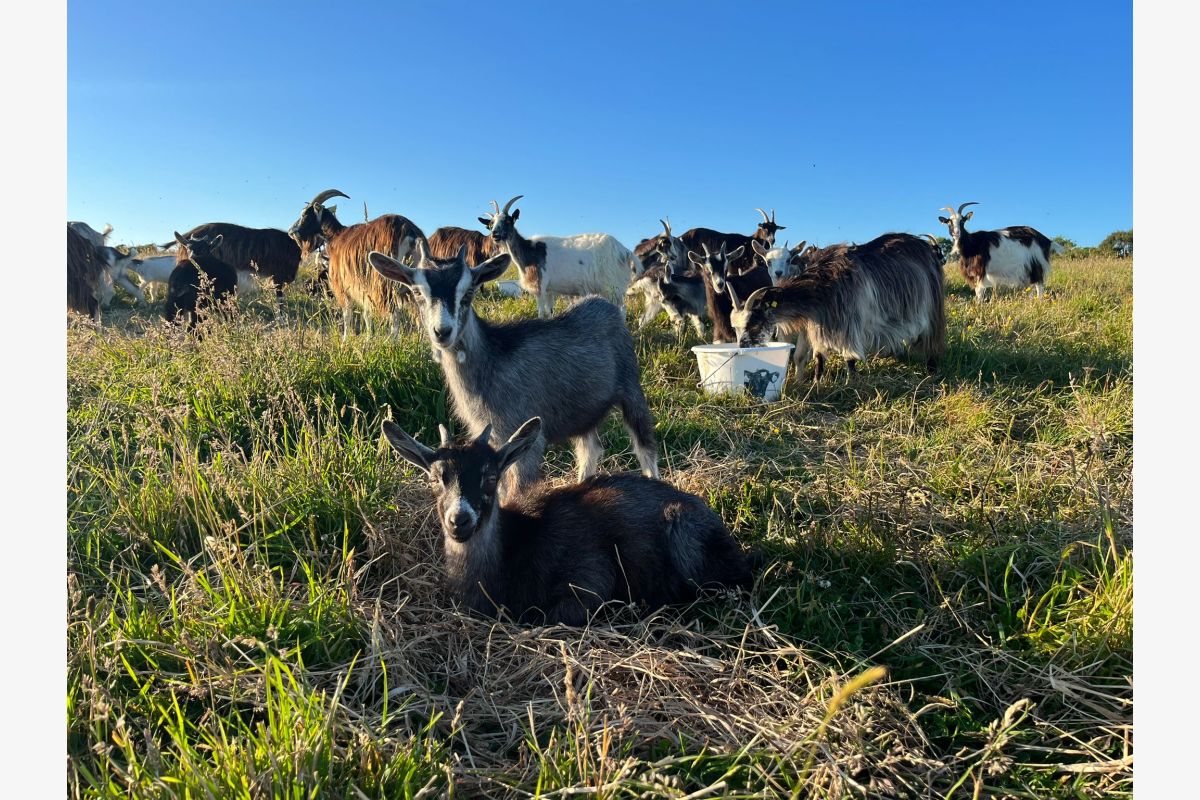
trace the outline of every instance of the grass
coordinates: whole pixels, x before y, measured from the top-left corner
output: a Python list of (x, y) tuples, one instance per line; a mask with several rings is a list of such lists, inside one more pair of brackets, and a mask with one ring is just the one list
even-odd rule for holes
[[(664, 478), (708, 500), (742, 542), (762, 548), (766, 562), (754, 592), (585, 628), (524, 628), (465, 615), (443, 595), (428, 490), (380, 441), (380, 421), (390, 418), (426, 441), (451, 417), (442, 377), (418, 333), (341, 342), (331, 313), (296, 287), (280, 320), (264, 295), (196, 341), (166, 330), (153, 311), (120, 305), (99, 328), (74, 320), (68, 331), (68, 621), (67, 742), (69, 795), (81, 797), (556, 796), (645, 797), (1116, 797), (1132, 795), (1132, 265), (1127, 259), (1057, 261), (1043, 302), (1021, 292), (979, 307), (956, 275), (948, 273), (948, 353), (942, 374), (929, 379), (917, 365), (880, 357), (848, 384), (840, 362), (820, 387), (789, 378), (779, 404), (701, 394), (691, 354), (661, 320), (635, 337), (661, 444)], [(637, 466), (623, 427), (611, 419), (604, 430), (605, 471)], [(488, 317), (533, 315), (533, 301), (484, 295), (476, 305)], [(552, 480), (569, 481), (574, 457), (563, 447), (547, 456)]]

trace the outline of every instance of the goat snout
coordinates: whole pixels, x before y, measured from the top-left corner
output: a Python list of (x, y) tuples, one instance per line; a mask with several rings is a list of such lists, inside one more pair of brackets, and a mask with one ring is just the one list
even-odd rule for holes
[(438, 344), (444, 346), (449, 344), (453, 333), (453, 328), (450, 326), (437, 326), (432, 332), (434, 338)]

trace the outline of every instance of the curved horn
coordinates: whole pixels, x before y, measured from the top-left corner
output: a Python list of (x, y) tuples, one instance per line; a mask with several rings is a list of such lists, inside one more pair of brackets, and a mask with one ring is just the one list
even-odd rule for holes
[(660, 219), (660, 222), (663, 226), (666, 234), (668, 238), (672, 238), (672, 234), (670, 225), (668, 219)]
[(929, 233), (921, 234), (926, 237), (935, 248), (940, 248), (940, 247), (935, 236)]
[(513, 204), (518, 200), (522, 199), (524, 195), (518, 195), (509, 200), (503, 207), (502, 213), (507, 214)]
[(451, 444), (452, 440), (448, 430), (444, 425), (440, 424), (438, 425), (440, 440), (440, 446), (445, 447)]
[(976, 201), (971, 201), (973, 202), (968, 202), (963, 204), (959, 206), (957, 214), (961, 216), (963, 209), (970, 205), (980, 204)]
[(768, 223), (772, 221), (767, 215), (765, 211), (761, 208), (754, 209), (759, 212), (763, 216), (764, 222)]
[(493, 216), (497, 216), (499, 213), (499, 206), (498, 202), (494, 199), (490, 201), (493, 207)]
[(492, 425), (488, 424), (479, 436), (475, 439), (474, 443), (475, 445), (488, 444), (489, 442), (492, 431)]
[(766, 286), (768, 287), (761, 287), (752, 292), (747, 298), (745, 304), (742, 305), (744, 309), (757, 299), (764, 296), (769, 291), (775, 287)]
[(942, 207), (938, 210), (944, 210), (948, 212), (952, 215), (956, 215), (956, 213), (953, 208), (954, 207), (948, 206), (946, 207)]
[(350, 200), (349, 196), (339, 190), (333, 189), (327, 189), (313, 198), (309, 205), (317, 205), (325, 202), (332, 197), (342, 197)]

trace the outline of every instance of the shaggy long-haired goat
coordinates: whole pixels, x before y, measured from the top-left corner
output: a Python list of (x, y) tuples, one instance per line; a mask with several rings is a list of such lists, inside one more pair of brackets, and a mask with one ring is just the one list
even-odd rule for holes
[(1035, 229), (1027, 226), (1015, 226), (997, 230), (969, 232), (965, 230), (965, 222), (973, 216), (973, 211), (962, 214), (964, 208), (979, 203), (972, 201), (960, 205), (956, 211), (950, 206), (940, 209), (951, 213), (949, 217), (938, 216), (939, 221), (948, 226), (954, 244), (951, 253), (959, 253), (961, 274), (974, 290), (978, 301), (983, 301), (989, 288), (995, 293), (997, 286), (1008, 285), (1019, 287), (1032, 286), (1039, 299), (1043, 294), (1045, 281), (1049, 275), (1051, 253), (1061, 252), (1062, 247)]
[[(454, 259), (432, 259), (423, 239), (418, 241), (416, 267), (409, 267), (384, 254), (372, 251), (368, 259), (383, 277), (409, 286), (418, 299), (425, 329), (444, 372), (456, 414), (474, 436), (490, 427), (499, 439), (510, 435), (533, 414), (543, 419), (542, 436), (547, 443), (574, 441), (580, 480), (594, 473), (603, 454), (598, 429), (611, 409), (619, 407), (644, 474), (658, 478), (657, 451), (653, 419), (640, 384), (639, 369), (633, 342), (623, 315), (613, 304), (599, 297), (588, 297), (551, 319), (525, 319), (495, 324), (477, 317), (471, 305), (476, 292), (484, 283), (499, 278), (509, 266), (510, 258), (503, 252), (472, 268), (465, 263), (465, 244)], [(538, 446), (519, 462), (511, 478), (520, 487), (538, 480), (542, 448)]]
[(232, 266), (238, 271), (239, 287), (244, 290), (253, 288), (253, 276), (273, 281), (277, 302), (282, 308), (284, 287), (296, 279), (301, 259), (300, 247), (286, 232), (274, 228), (256, 229), (225, 222), (213, 222), (198, 225), (183, 234), (185, 239), (206, 237), (210, 239), (220, 236), (220, 245), (212, 249), (212, 253), (215, 257)]
[(799, 370), (815, 352), (814, 382), (821, 380), (828, 352), (845, 356), (850, 373), (855, 370), (857, 360), (882, 352), (897, 354), (907, 351), (925, 358), (928, 369), (933, 373), (945, 349), (945, 331), (942, 263), (926, 240), (904, 233), (888, 233), (862, 245), (839, 245), (816, 250), (800, 274), (783, 280), (779, 286), (756, 290), (741, 304), (735, 296), (737, 306), (731, 318), (741, 347), (763, 345), (776, 327), (782, 335), (797, 335), (795, 360)]
[(111, 264), (107, 261), (109, 249), (95, 245), (68, 222), (67, 233), (67, 310), (90, 316), (96, 323), (100, 322), (100, 307), (110, 300), (113, 293), (111, 271)]
[(362, 308), (366, 332), (370, 335), (372, 319), (389, 320), (392, 337), (398, 336), (403, 312), (402, 292), (395, 282), (386, 280), (367, 262), (367, 253), (376, 250), (401, 261), (410, 257), (418, 240), (424, 241), (424, 234), (415, 224), (401, 215), (386, 214), (369, 221), (346, 227), (337, 220), (333, 209), (322, 205), (333, 196), (349, 198), (339, 190), (331, 189), (320, 193), (304, 207), (300, 217), (289, 230), (289, 235), (300, 246), (302, 258), (324, 244), (328, 262), (328, 286), (343, 314), (343, 338), (349, 337), (353, 324), (354, 307)]
[(596, 476), (574, 485), (549, 488), (545, 482), (500, 503), (497, 489), (502, 473), (536, 447), (541, 438), (540, 418), (526, 420), (497, 450), (489, 444), (490, 426), (470, 443), (453, 443), (442, 426), (440, 447), (435, 450), (416, 441), (393, 423), (383, 422), (383, 432), (395, 451), (430, 477), (443, 537), (446, 575), (450, 593), (476, 613), (493, 616), (504, 613), (524, 622), (581, 625), (607, 601), (639, 603), (652, 608), (691, 601), (703, 589), (750, 587), (753, 578), (746, 558), (719, 516), (700, 499), (661, 481), (631, 474)]

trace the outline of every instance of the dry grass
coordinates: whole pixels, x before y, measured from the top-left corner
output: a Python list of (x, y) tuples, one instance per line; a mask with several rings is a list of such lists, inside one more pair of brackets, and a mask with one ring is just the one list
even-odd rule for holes
[[(68, 336), (68, 760), (72, 796), (465, 796), (744, 797), (1123, 796), (1132, 792), (1131, 325), (1128, 263), (1097, 260), (1056, 264), (1048, 303), (1019, 296), (976, 308), (951, 279), (948, 368), (937, 381), (885, 358), (847, 386), (839, 373), (817, 389), (789, 381), (781, 404), (699, 395), (690, 356), (661, 323), (638, 339), (647, 392), (658, 421), (667, 481), (706, 498), (743, 541), (762, 547), (768, 562), (753, 591), (641, 617), (618, 608), (586, 628), (528, 628), (460, 613), (440, 589), (437, 539), (426, 489), (379, 442), (379, 420), (391, 416), (421, 436), (449, 418), (440, 375), (419, 338), (338, 341), (329, 313), (295, 292), (283, 321), (260, 299), (198, 342), (170, 333), (144, 314), (110, 313), (102, 330), (74, 322)], [(625, 432), (614, 422), (605, 430), (606, 470), (633, 467)], [(486, 299), (481, 304), (491, 316), (532, 314), (533, 301)], [(571, 457), (557, 449), (548, 458), (552, 480), (569, 480)]]

